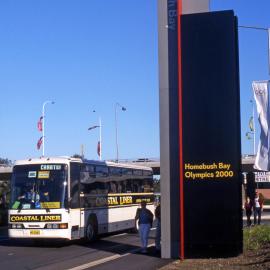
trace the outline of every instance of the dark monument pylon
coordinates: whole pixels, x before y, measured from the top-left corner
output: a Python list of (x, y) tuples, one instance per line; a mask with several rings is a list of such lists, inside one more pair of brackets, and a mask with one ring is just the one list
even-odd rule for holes
[(160, 81), (161, 178), (162, 246), (162, 256), (176, 258), (238, 255), (242, 250), (241, 167), (240, 112), (238, 42), (237, 19), (232, 11), (211, 12), (185, 15), (181, 15), (181, 5), (177, 6), (178, 1), (166, 0), (159, 4), (159, 43)]

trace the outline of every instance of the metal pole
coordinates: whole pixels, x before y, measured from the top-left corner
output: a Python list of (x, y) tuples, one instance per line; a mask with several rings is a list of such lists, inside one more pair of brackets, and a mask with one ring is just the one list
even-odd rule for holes
[(116, 103), (115, 106), (115, 131), (116, 145), (116, 162), (118, 162), (118, 137), (117, 122), (117, 104), (119, 103)]
[(270, 28), (268, 28), (268, 62), (269, 74), (270, 76)]
[(255, 157), (256, 154), (256, 136), (255, 121), (255, 114), (254, 101), (252, 101), (252, 107), (253, 123), (253, 153)]
[(120, 107), (122, 111), (126, 111), (126, 107), (125, 107), (118, 103), (115, 103), (115, 129), (116, 137), (115, 135), (116, 139), (116, 161), (117, 163), (119, 158), (118, 143), (118, 134), (117, 119), (117, 106), (119, 106)]
[(43, 152), (42, 156), (44, 157), (45, 149), (45, 106), (46, 102), (43, 103), (42, 116), (42, 144)]
[(99, 159), (102, 160), (102, 128), (101, 121), (101, 117), (99, 117), (99, 124), (100, 128), (99, 126), (100, 130), (99, 134), (100, 148), (100, 152)]
[(43, 117), (42, 120), (43, 120), (42, 123), (42, 141), (43, 151), (43, 156), (42, 154), (43, 158), (45, 154), (45, 105), (49, 103), (53, 104), (56, 102), (52, 101), (46, 101), (43, 103), (42, 116)]

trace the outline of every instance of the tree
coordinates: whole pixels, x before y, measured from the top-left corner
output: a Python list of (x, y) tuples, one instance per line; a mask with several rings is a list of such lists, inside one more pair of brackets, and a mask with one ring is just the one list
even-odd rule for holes
[(12, 161), (7, 158), (0, 158), (0, 164), (7, 165), (11, 165), (12, 163)]
[(83, 160), (84, 157), (78, 154), (75, 154), (71, 157), (76, 158), (82, 158)]

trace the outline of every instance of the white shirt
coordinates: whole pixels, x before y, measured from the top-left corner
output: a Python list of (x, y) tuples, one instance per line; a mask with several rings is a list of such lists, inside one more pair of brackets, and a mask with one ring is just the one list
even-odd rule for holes
[(259, 198), (255, 198), (255, 206), (256, 208), (260, 208)]

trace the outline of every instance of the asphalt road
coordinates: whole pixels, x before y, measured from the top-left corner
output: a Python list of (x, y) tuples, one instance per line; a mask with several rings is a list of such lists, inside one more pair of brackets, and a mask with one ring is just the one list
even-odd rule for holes
[(97, 269), (101, 270), (110, 269), (115, 269), (119, 270), (123, 269), (134, 270), (142, 269), (147, 270), (157, 269), (171, 262), (171, 260), (160, 259), (153, 246), (154, 240), (154, 230), (150, 234), (149, 249), (148, 255), (140, 254), (139, 249), (139, 238), (137, 234), (132, 234), (124, 233), (117, 235), (108, 235), (104, 236), (94, 243), (90, 244), (79, 242), (70, 242), (66, 244), (52, 242), (34, 243), (31, 241), (25, 241), (11, 240), (6, 237), (5, 231), (0, 232), (0, 269), (16, 270), (25, 269), (29, 270), (33, 269), (38, 270), (56, 270), (67, 269), (71, 270), (92, 269)]
[[(125, 233), (112, 235), (104, 235), (99, 240), (94, 243), (89, 244), (81, 242), (56, 243), (47, 241), (42, 243), (35, 243), (31, 241), (8, 240), (6, 228), (0, 228), (0, 269), (15, 270), (27, 269), (28, 270), (80, 270), (84, 269), (107, 270), (115, 269), (118, 270), (150, 270), (158, 269), (172, 261), (170, 260), (160, 259), (159, 254), (156, 254), (154, 246), (154, 236), (155, 232), (153, 229), (150, 234), (148, 253), (147, 255), (139, 253), (140, 243), (138, 234)], [(262, 224), (266, 224), (270, 225), (270, 212), (263, 212), (262, 217)], [(243, 224), (245, 227), (246, 220), (245, 215)]]

